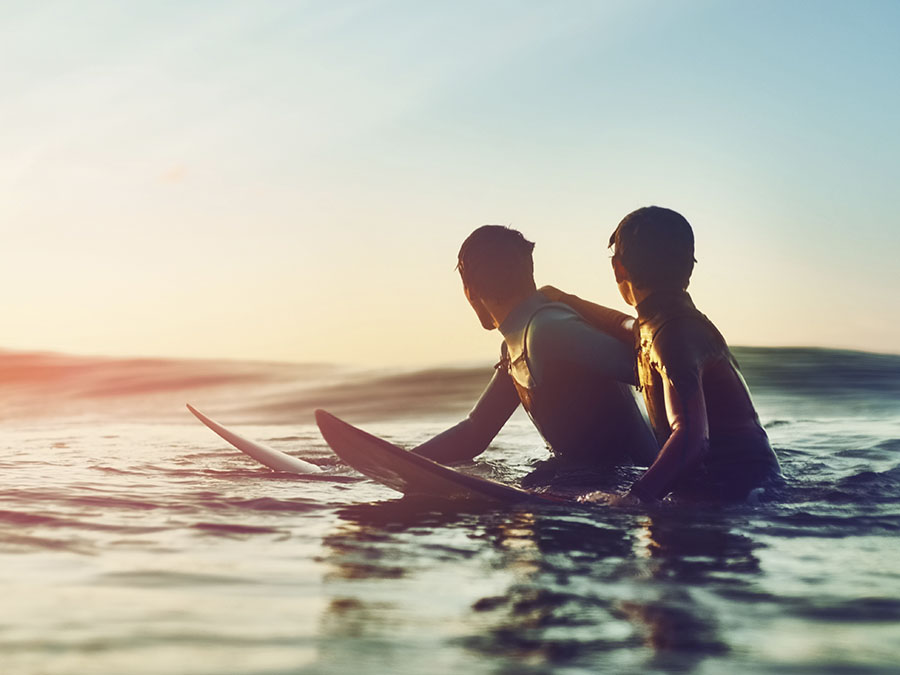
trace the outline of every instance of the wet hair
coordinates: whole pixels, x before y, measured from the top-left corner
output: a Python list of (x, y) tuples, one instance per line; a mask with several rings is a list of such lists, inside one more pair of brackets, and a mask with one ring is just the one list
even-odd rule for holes
[(534, 289), (532, 252), (535, 244), (529, 241), (517, 230), (499, 225), (483, 225), (470, 234), (459, 249), (457, 267), (464, 283), (475, 295), (498, 302), (507, 300), (520, 293)]
[(691, 226), (683, 216), (673, 210), (656, 206), (639, 208), (623, 218), (609, 239), (609, 245), (614, 251), (614, 257), (619, 259), (636, 287), (648, 289), (667, 288), (687, 289), (694, 264), (694, 238)]

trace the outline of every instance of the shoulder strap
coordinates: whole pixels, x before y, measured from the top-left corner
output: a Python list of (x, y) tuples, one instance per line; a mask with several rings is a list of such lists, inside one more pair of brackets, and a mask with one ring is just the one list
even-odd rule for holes
[(512, 363), (517, 363), (524, 360), (529, 372), (534, 376), (529, 355), (528, 342), (528, 337), (530, 328), (536, 316), (543, 310), (553, 308), (563, 308), (577, 315), (577, 312), (567, 305), (557, 302), (552, 302), (541, 306), (536, 309), (529, 318), (523, 330), (522, 339), (522, 354)]

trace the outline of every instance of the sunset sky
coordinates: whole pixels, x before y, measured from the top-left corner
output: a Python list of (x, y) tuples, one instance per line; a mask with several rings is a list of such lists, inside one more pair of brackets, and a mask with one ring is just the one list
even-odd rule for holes
[(480, 328), (453, 269), (459, 244), (472, 229), (484, 223), (512, 224), (535, 242), (536, 279), (624, 310), (609, 268), (606, 240), (620, 218), (638, 206), (657, 204), (680, 210), (695, 227), (698, 261), (691, 289), (697, 303), (736, 345), (819, 345), (900, 353), (900, 117), (900, 1), (793, 1), (389, 2), (128, 2), (4, 2), (0, 7), (0, 278), (3, 302), (0, 348), (117, 355), (191, 356), (390, 365), (489, 361), (501, 338)]

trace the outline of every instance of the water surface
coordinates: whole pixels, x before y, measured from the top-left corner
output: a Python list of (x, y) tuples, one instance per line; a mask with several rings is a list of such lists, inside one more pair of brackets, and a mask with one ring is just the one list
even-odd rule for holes
[[(412, 447), (464, 415), (491, 373), (488, 368), (361, 372), (323, 365), (96, 359), (0, 352), (0, 558), (5, 572), (0, 584), (5, 610), (0, 621), (0, 670), (4, 673), (527, 673), (889, 673), (900, 663), (900, 547), (900, 357), (817, 350), (737, 350), (789, 483), (767, 502), (712, 510), (681, 506), (629, 509), (547, 506), (491, 508), (404, 498), (338, 464), (312, 424), (312, 409), (322, 406), (399, 444)], [(273, 473), (230, 448), (186, 413), (188, 400), (241, 433), (326, 467), (323, 475), (304, 477)], [(546, 453), (527, 419), (518, 413), (489, 450), (466, 470), (512, 483)]]

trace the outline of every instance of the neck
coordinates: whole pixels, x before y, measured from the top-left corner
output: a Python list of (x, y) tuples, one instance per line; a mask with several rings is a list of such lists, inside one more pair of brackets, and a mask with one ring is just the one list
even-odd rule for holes
[(496, 327), (500, 326), (510, 313), (513, 310), (524, 301), (531, 297), (536, 291), (536, 289), (529, 289), (503, 301), (497, 302), (491, 301), (484, 299), (482, 301), (484, 305), (490, 313), (493, 318)]
[(648, 289), (632, 287), (632, 293), (633, 303), (632, 303), (635, 307), (652, 294), (655, 291)]
[(629, 280), (623, 280), (619, 282), (619, 288), (624, 300), (631, 306), (635, 307), (655, 291), (654, 290), (637, 287)]
[(677, 288), (660, 288), (647, 292), (642, 300), (636, 306), (639, 319), (643, 320), (661, 313), (677, 312), (696, 309), (689, 295), (685, 290)]

